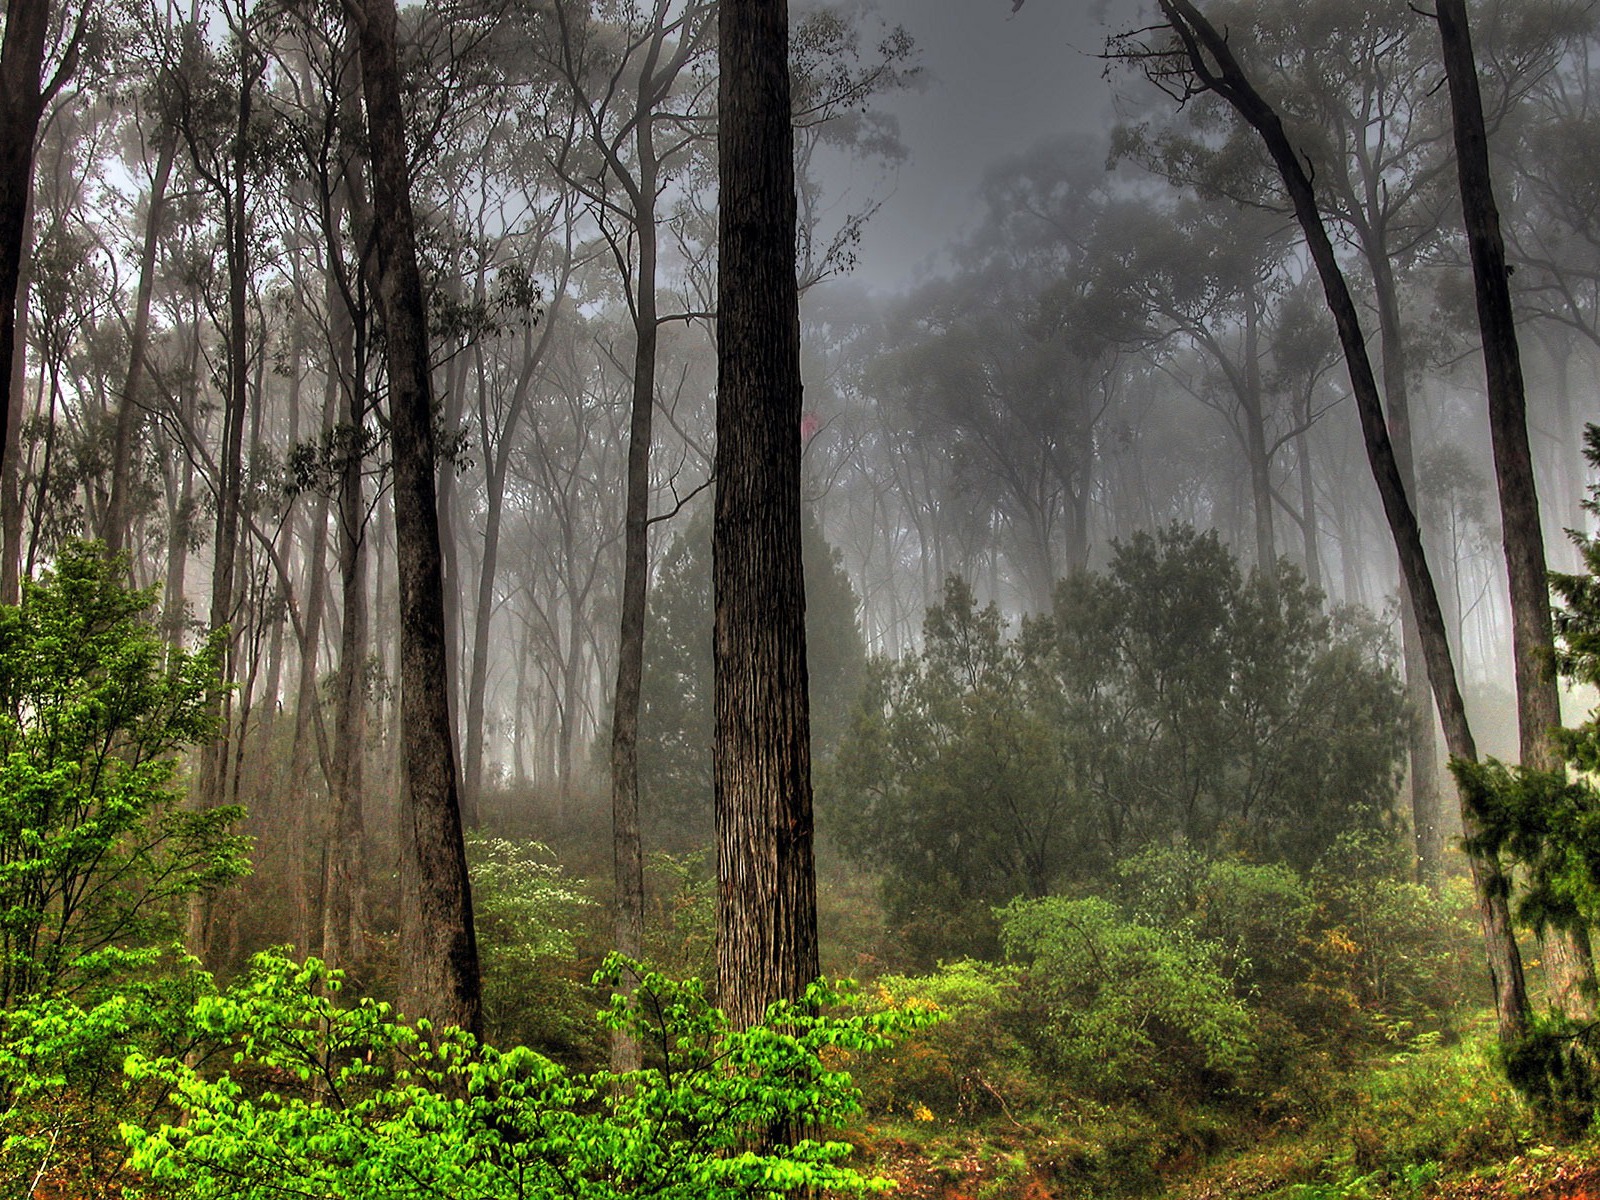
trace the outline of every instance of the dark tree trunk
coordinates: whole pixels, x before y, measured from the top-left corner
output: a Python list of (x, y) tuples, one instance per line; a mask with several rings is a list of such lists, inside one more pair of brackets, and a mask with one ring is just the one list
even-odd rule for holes
[[(226, 389), (223, 406), (222, 443), (218, 460), (209, 623), (212, 628), (229, 628), (222, 666), (224, 680), (236, 678), (241, 630), (235, 625), (243, 467), (244, 427), (248, 409), (248, 318), (250, 275), (246, 138), (249, 134), (256, 76), (248, 66), (254, 53), (247, 38), (241, 48), (241, 72), (235, 110), (234, 145), (226, 179), (212, 178), (222, 195), (226, 247), (228, 318), (226, 334)], [(229, 766), (234, 737), (232, 692), (222, 692), (215, 703), (220, 716), (219, 735), (206, 743), (201, 756), (200, 802), (207, 807), (223, 804), (228, 794)], [(208, 956), (211, 898), (196, 896), (191, 902), (190, 947), (198, 957)]]
[(718, 858), (718, 982), (720, 1003), (737, 1028), (757, 1022), (772, 1001), (798, 997), (819, 972), (817, 936), (801, 532), (801, 398), (794, 186), (786, 0), (725, 0), (720, 9), (718, 390), (714, 543), (715, 677), (714, 771)]
[[(1559, 772), (1564, 764), (1550, 734), (1561, 724), (1547, 571), (1536, 484), (1527, 430), (1525, 392), (1504, 245), (1491, 177), (1486, 130), (1465, 0), (1439, 0), (1436, 9), (1451, 103), (1462, 206), (1472, 266), (1487, 381), (1490, 424), (1509, 585), (1521, 762), (1530, 769)], [(1591, 1020), (1594, 1013), (1594, 970), (1587, 931), (1574, 915), (1570, 929), (1551, 928), (1543, 939), (1552, 999), (1560, 1012), (1577, 1020)]]
[(417, 257), (396, 43), (396, 13), (393, 0), (349, 0), (348, 10), (358, 31), (370, 153), (379, 307), (385, 328), (393, 465), (400, 636), (400, 668), (404, 785), (401, 792), (401, 885), (402, 1007), (409, 1016), (481, 1032), (481, 984), (462, 831), (445, 659), (445, 627), (425, 300)]
[[(21, 431), (27, 372), (27, 337), (30, 278), (29, 262), (25, 257), (19, 276), (15, 310), (15, 335), (12, 356), (7, 366), (10, 381), (0, 460), (0, 603), (16, 605), (20, 595), (22, 533), (25, 515), (22, 490)], [(34, 232), (34, 211), (31, 196), (25, 215), (23, 234), (24, 254), (31, 257)]]
[[(1417, 518), (1402, 482), (1357, 309), (1321, 217), (1311, 181), (1278, 116), (1254, 88), (1233, 55), (1228, 43), (1188, 0), (1158, 0), (1201, 84), (1220, 95), (1257, 131), (1280, 174), (1304, 234), (1337, 327), (1358, 408), (1366, 450), (1398, 554), (1405, 591), (1417, 614), (1426, 666), (1450, 752), (1464, 761), (1476, 761), (1476, 750), (1459, 688), (1438, 597), (1423, 549)], [(1507, 901), (1509, 882), (1496, 858), (1474, 855), (1470, 860), (1503, 1044), (1519, 1042), (1529, 1027), (1530, 1009)], [(1477, 821), (1463, 800), (1462, 820), (1469, 839), (1477, 830)]]
[[(50, 0), (7, 0), (4, 33), (0, 45), (0, 361), (6, 394), (0, 396), (0, 447), (10, 447), (13, 377), (11, 370), (19, 338), (18, 310), (31, 203), (36, 138), (44, 107), (76, 66), (78, 36), (75, 32), (61, 68), (47, 85), (41, 78), (50, 16)], [(6, 556), (14, 560), (20, 557), (14, 545), (5, 548)]]

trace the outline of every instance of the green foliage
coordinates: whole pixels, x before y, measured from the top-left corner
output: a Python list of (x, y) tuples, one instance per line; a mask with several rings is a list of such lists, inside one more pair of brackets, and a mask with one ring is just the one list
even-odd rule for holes
[(861, 706), (826, 784), (828, 829), (853, 855), (886, 870), (885, 903), (914, 960), (928, 962), (949, 951), (991, 955), (996, 947), (991, 909), (1019, 895), (1042, 896), (1065, 873), (1084, 874), (1095, 868), (1094, 841), (1060, 738), (1029, 702), (1022, 648), (1006, 634), (997, 608), (978, 609), (968, 586), (953, 578), (946, 586), (945, 603), (928, 611), (923, 655), (897, 663), (873, 662)]
[(1500, 1049), (1506, 1077), (1519, 1094), (1536, 1105), (1541, 1115), (1568, 1139), (1580, 1136), (1587, 1130), (1600, 1102), (1600, 1084), (1595, 1065), (1594, 1026), (1590, 1024), (1576, 1025), (1568, 1019), (1553, 1016), (1536, 1019), (1521, 1040)]
[(1343, 836), (1327, 851), (1309, 878), (1318, 903), (1315, 931), (1318, 963), (1311, 980), (1322, 987), (1337, 989), (1366, 1024), (1391, 1039), (1406, 1029), (1439, 1028), (1481, 988), (1481, 937), (1470, 887), (1465, 879), (1452, 879), (1437, 892), (1411, 881), (1409, 850), (1381, 835), (1362, 833)]
[(189, 1013), (197, 997), (212, 990), (211, 978), (191, 959), (159, 958), (150, 951), (141, 976), (123, 979), (99, 1001), (85, 1005), (66, 996), (41, 996), (0, 1015), (0, 1086), (8, 1100), (0, 1111), (0, 1195), (30, 1195), (40, 1179), (48, 1179), (65, 1194), (94, 1195), (111, 1186), (124, 1171), (126, 1157), (118, 1123), (132, 1114), (143, 1116), (161, 1108), (165, 1089), (129, 1080), (121, 1066), (133, 1050), (179, 1056), (192, 1053), (197, 1044)]
[(1359, 1172), (1381, 1171), (1392, 1176), (1433, 1162), (1455, 1170), (1518, 1154), (1534, 1140), (1537, 1123), (1532, 1111), (1506, 1082), (1487, 1040), (1482, 1036), (1397, 1055), (1372, 1077), (1353, 1106), (1357, 1116), (1348, 1129), (1350, 1163)]
[[(677, 852), (710, 843), (712, 804), (712, 669), (711, 523), (708, 509), (672, 540), (652, 591), (642, 679), (639, 745), (641, 802), (658, 842)], [(866, 655), (857, 620), (858, 601), (836, 551), (828, 545), (817, 522), (809, 517), (802, 525), (802, 551), (806, 588), (807, 664), (810, 687), (813, 761), (820, 762), (832, 755), (861, 686)]]
[(818, 805), (842, 846), (860, 861), (884, 870), (886, 907), (917, 962), (953, 953), (990, 955), (995, 933), (990, 910), (1018, 896), (1038, 898), (1070, 881), (1079, 888), (1110, 877), (1112, 865), (1150, 844), (1186, 843), (1209, 857), (1237, 854), (1306, 869), (1345, 831), (1383, 827), (1397, 777), (1407, 718), (1382, 631), (1356, 613), (1322, 614), (1320, 600), (1286, 564), (1270, 590), (1259, 577), (1245, 578), (1216, 536), (1176, 527), (1119, 545), (1107, 573), (1078, 575), (1059, 585), (1054, 612), (1011, 633), (995, 607), (979, 608), (965, 583), (950, 580), (942, 604), (928, 610), (922, 654), (898, 663), (877, 662)]
[(1001, 914), (1002, 935), (1008, 954), (1025, 966), (1023, 988), (1038, 1019), (1037, 1035), (1055, 1071), (1084, 1089), (1103, 1096), (1138, 1095), (1177, 1089), (1218, 1092), (1239, 1081), (1256, 1055), (1254, 1020), (1218, 969), (1216, 948), (1211, 944), (1129, 921), (1107, 900), (1051, 898), (1014, 902)]
[(1308, 973), (1307, 941), (1318, 906), (1307, 882), (1289, 866), (1210, 858), (1189, 846), (1151, 846), (1117, 865), (1117, 894), (1134, 920), (1214, 945), (1219, 973), (1232, 982), (1239, 996), (1276, 996), (1303, 980)]
[(176, 777), (178, 752), (211, 736), (221, 640), (215, 635), (193, 654), (165, 645), (149, 620), (153, 592), (129, 592), (121, 583), (126, 567), (91, 544), (69, 544), (42, 581), (24, 583), (21, 606), (0, 608), (0, 1008), (8, 1010), (39, 995), (88, 988), (128, 968), (128, 948), (163, 943), (175, 933), (175, 902), (238, 877), (246, 871), (243, 841), (227, 831), (242, 814), (236, 808), (185, 811)]
[(609, 1026), (633, 1029), (652, 1064), (627, 1076), (573, 1074), (529, 1049), (498, 1051), (457, 1030), (438, 1031), (396, 1023), (387, 1006), (367, 1000), (350, 1009), (335, 1002), (340, 977), (313, 960), (301, 966), (264, 954), (236, 986), (196, 1004), (195, 1020), (208, 1035), (234, 1044), (237, 1073), (208, 1078), (175, 1057), (129, 1059), (129, 1073), (168, 1086), (185, 1119), (178, 1125), (124, 1126), (134, 1164), (164, 1190), (199, 1197), (278, 1197), (289, 1179), (301, 1193), (381, 1200), (481, 1195), (501, 1198), (656, 1196), (684, 1200), (774, 1196), (811, 1188), (858, 1196), (887, 1186), (842, 1164), (849, 1145), (808, 1138), (762, 1150), (758, 1144), (771, 1130), (830, 1128), (856, 1110), (858, 1096), (847, 1075), (829, 1066), (830, 1058), (874, 1049), (933, 1018), (915, 1008), (833, 1016), (841, 995), (818, 983), (800, 1005), (776, 1004), (758, 1027), (733, 1032), (696, 982), (679, 983), (615, 959), (607, 965), (609, 982), (623, 969), (639, 969), (641, 983), (633, 1000), (617, 995), (602, 1018)]
[(543, 844), (474, 835), (468, 838), (467, 848), (473, 891), (473, 906), (482, 970), (485, 1031), (489, 1039), (507, 1044), (535, 1045), (568, 1062), (593, 1048), (594, 1032), (588, 997), (574, 970), (577, 936), (594, 901), (581, 892)]
[(214, 636), (193, 654), (164, 644), (149, 619), (154, 594), (124, 588), (126, 564), (90, 544), (68, 543), (43, 579), (24, 583), (21, 605), (0, 608), (0, 1185), (28, 1184), (71, 1164), (98, 1184), (118, 1169), (116, 1117), (142, 1098), (121, 1075), (121, 1061), (134, 1044), (181, 1052), (188, 1044), (183, 1012), (206, 977), (173, 968), (169, 948), (184, 898), (219, 886), (245, 872), (244, 841), (228, 832), (240, 810), (187, 811), (177, 773), (179, 753), (211, 736), (221, 638)]
[(932, 1006), (941, 1020), (868, 1061), (856, 1072), (869, 1112), (921, 1120), (980, 1119), (1008, 1109), (1029, 1109), (1041, 1102), (1046, 1090), (1038, 1081), (1026, 1040), (1016, 1026), (1022, 1012), (1018, 967), (962, 959), (919, 977), (887, 976), (878, 980), (875, 1000), (884, 1007)]

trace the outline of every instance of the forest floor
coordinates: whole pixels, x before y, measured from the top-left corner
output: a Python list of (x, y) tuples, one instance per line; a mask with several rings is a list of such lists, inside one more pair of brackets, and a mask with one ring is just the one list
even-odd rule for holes
[(1448, 1044), (1427, 1042), (1348, 1070), (1325, 1082), (1316, 1104), (1274, 1124), (1223, 1109), (1176, 1106), (1164, 1119), (1102, 1108), (1098, 1120), (1074, 1127), (1044, 1119), (995, 1118), (979, 1126), (952, 1121), (889, 1121), (859, 1129), (856, 1138), (872, 1169), (898, 1182), (897, 1196), (912, 1200), (1082, 1200), (1117, 1197), (1129, 1200), (1435, 1200), (1600, 1200), (1600, 1121), (1582, 1138), (1564, 1141), (1512, 1091), (1493, 1060), (1488, 1033), (1481, 1022), (1468, 1036)]
[(1077, 1181), (1061, 1181), (1049, 1161), (1038, 1163), (1021, 1147), (969, 1144), (966, 1154), (949, 1154), (949, 1146), (929, 1156), (925, 1147), (908, 1141), (879, 1144), (875, 1154), (875, 1169), (898, 1183), (894, 1196), (910, 1200), (1067, 1200), (1115, 1194), (1171, 1200), (1600, 1200), (1600, 1143), (1591, 1140), (1565, 1147), (1536, 1146), (1524, 1154), (1457, 1173), (1372, 1173), (1362, 1176), (1341, 1175), (1320, 1181), (1307, 1180), (1299, 1163), (1299, 1147), (1268, 1144), (1250, 1153), (1231, 1155), (1198, 1168), (1180, 1166), (1162, 1172), (1160, 1180), (1109, 1193)]

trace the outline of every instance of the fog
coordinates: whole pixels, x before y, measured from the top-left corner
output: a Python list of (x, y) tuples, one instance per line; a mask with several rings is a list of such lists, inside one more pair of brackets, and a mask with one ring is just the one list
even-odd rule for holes
[[(283, 0), (199, 0), (194, 12), (133, 0), (109, 13), (51, 4), (44, 90), (28, 188), (0, 188), (21, 261), (0, 481), (0, 970), (0, 1138), (24, 1129), (30, 1179), (71, 1195), (56, 1133), (120, 1128), (101, 1087), (133, 1043), (162, 1060), (149, 1111), (225, 1038), (157, 1016), (97, 1042), (96, 1071), (52, 1100), (13, 1081), (12, 1010), (179, 980), (170, 997), (269, 975), (312, 1055), (389, 1036), (335, 1038), (326, 977), (251, 954), (282, 945), (348, 972), (346, 996), (404, 1001), (430, 961), (480, 981), (488, 1040), (535, 1047), (553, 1071), (658, 1065), (694, 1046), (697, 1088), (742, 1083), (697, 985), (646, 985), (633, 1034), (598, 1024), (593, 1008), (642, 977), (617, 948), (681, 978), (719, 979), (733, 863), (814, 872), (822, 971), (864, 979), (863, 1017), (909, 1040), (901, 1058), (829, 1049), (862, 1083), (826, 1117), (911, 1195), (1239, 1194), (1418, 1197), (1431, 1182), (1581, 1131), (1595, 1115), (1588, 924), (1600, 916), (1594, 704), (1594, 425), (1600, 361), (1600, 31), (1580, 0), (1475, 1), (1476, 58), (1445, 84), (1453, 13), (1347, 0), (793, 0), (789, 100), (767, 128), (793, 128), (802, 387), (774, 386), (749, 401), (774, 442), (717, 469), (775, 478), (797, 450), (805, 606), (807, 684), (759, 692), (759, 712), (795, 714), (785, 747), (785, 850), (717, 844), (714, 746), (713, 564), (719, 350), (719, 244), (718, 114), (717, 0), (474, 0), (400, 8), (401, 137), (387, 137), (355, 10)], [(651, 1112), (653, 1084), (598, 1079), (550, 1106), (576, 1120)], [(326, 1116), (343, 1079), (321, 1061), (248, 1068)], [(447, 874), (454, 950), (427, 956), (404, 924)], [(672, 1153), (755, 1144), (697, 1109)], [(1275, 1138), (1290, 1162), (1200, 1178), (1209, 1161)], [(1537, 1000), (1576, 1024), (1529, 1044), (1518, 929)], [(1556, 1080), (1505, 1082), (1487, 1029), (1498, 1035)], [(1489, 163), (1455, 155), (1477, 77)], [(752, 510), (718, 525), (757, 528), (792, 567), (793, 528)], [(816, 1123), (780, 1106), (743, 1117), (760, 1136)], [(417, 795), (431, 786), (438, 853), (421, 868)], [(798, 591), (762, 619), (798, 631)], [(74, 1179), (123, 1154), (93, 1142)], [(615, 1195), (623, 1163), (585, 1165)], [(1227, 32), (1196, 40), (1201, 11)]]

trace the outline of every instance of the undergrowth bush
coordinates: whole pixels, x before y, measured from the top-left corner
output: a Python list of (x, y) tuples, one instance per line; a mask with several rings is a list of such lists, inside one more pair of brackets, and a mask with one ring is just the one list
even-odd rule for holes
[(541, 843), (475, 835), (467, 839), (475, 922), (481, 958), (485, 1033), (493, 1043), (535, 1046), (569, 1064), (595, 1054), (597, 1029), (592, 1018), (594, 1006), (577, 967), (576, 940), (587, 915), (596, 906)]
[(1251, 1016), (1218, 969), (1216, 944), (1130, 921), (1106, 900), (1051, 898), (1015, 902), (1001, 912), (1002, 937), (1009, 956), (1023, 965), (1022, 995), (1041, 1057), (1065, 1083), (1095, 1095), (1117, 1098), (1178, 1090), (1218, 1095), (1237, 1086), (1256, 1056), (1256, 1030)]
[(849, 1144), (812, 1138), (758, 1149), (770, 1131), (830, 1129), (858, 1109), (858, 1092), (830, 1059), (873, 1049), (934, 1019), (929, 1009), (910, 1007), (838, 1015), (839, 992), (814, 984), (801, 1004), (774, 1004), (762, 1025), (734, 1032), (695, 981), (681, 983), (613, 958), (607, 978), (637, 970), (641, 983), (632, 999), (615, 995), (603, 1023), (632, 1030), (645, 1047), (649, 1066), (623, 1076), (574, 1073), (528, 1048), (499, 1051), (459, 1032), (398, 1023), (387, 1006), (367, 999), (348, 1009), (337, 1004), (338, 975), (312, 959), (303, 965), (262, 954), (246, 977), (224, 994), (200, 999), (193, 1013), (201, 1031), (234, 1047), (235, 1073), (211, 1077), (175, 1057), (130, 1057), (129, 1074), (168, 1087), (183, 1117), (177, 1124), (126, 1124), (133, 1164), (167, 1194), (264, 1200), (294, 1190), (352, 1200), (418, 1200), (478, 1195), (504, 1200), (654, 1196), (669, 1200), (721, 1200), (815, 1189), (856, 1196), (888, 1186), (843, 1164)]
[(927, 1004), (936, 1008), (942, 1019), (865, 1062), (857, 1074), (868, 1112), (924, 1120), (978, 1119), (1004, 1112), (1026, 1112), (1043, 1103), (1048, 1094), (1016, 1026), (1022, 1007), (1018, 993), (1020, 971), (1014, 967), (964, 959), (922, 976), (885, 976), (878, 981), (874, 1000), (886, 1009)]

